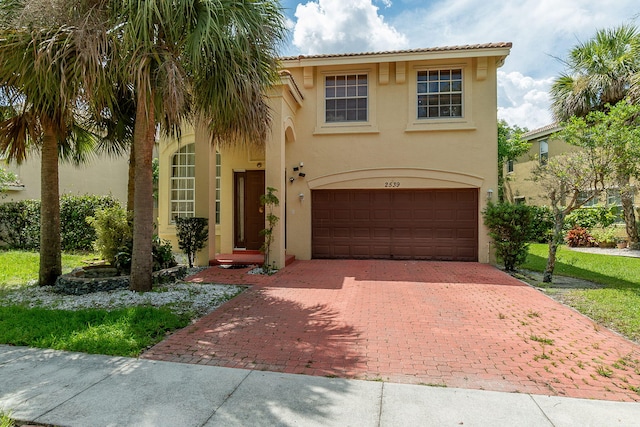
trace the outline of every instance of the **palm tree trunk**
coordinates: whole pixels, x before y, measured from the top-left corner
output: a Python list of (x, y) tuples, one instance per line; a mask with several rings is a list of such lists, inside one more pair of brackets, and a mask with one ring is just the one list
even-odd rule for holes
[(39, 286), (54, 286), (57, 277), (61, 275), (61, 239), (58, 158), (58, 140), (49, 123), (43, 123), (44, 131), (41, 153), (41, 213), (39, 282)]
[(638, 245), (639, 238), (636, 223), (633, 199), (633, 191), (630, 182), (630, 176), (626, 174), (619, 177), (618, 182), (624, 219), (626, 227), (626, 231), (630, 247), (635, 249)]
[(130, 290), (141, 292), (152, 290), (152, 268), (153, 264), (152, 255), (153, 221), (153, 186), (152, 167), (153, 149), (155, 141), (155, 128), (153, 96), (148, 97), (152, 101), (147, 101), (143, 95), (138, 95), (134, 136), (135, 175), (133, 237), (133, 247)]
[(128, 170), (128, 177), (127, 200), (127, 212), (133, 212), (134, 208), (135, 181), (135, 145), (136, 144), (132, 143), (130, 149), (129, 161)]

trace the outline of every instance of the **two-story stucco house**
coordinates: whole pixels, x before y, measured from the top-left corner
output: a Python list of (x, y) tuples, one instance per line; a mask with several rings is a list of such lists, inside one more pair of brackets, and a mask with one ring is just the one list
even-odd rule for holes
[[(509, 201), (517, 203), (525, 203), (540, 206), (550, 204), (547, 196), (532, 179), (536, 167), (550, 158), (581, 149), (567, 143), (556, 135), (563, 128), (557, 123), (553, 123), (546, 126), (528, 132), (523, 135), (523, 139), (531, 143), (529, 151), (519, 158), (509, 162), (505, 166), (505, 196)], [(584, 206), (587, 207), (596, 205), (615, 206), (622, 212), (622, 204), (619, 190), (615, 187), (610, 187), (602, 194), (588, 201)], [(623, 221), (622, 213), (618, 220)], [(590, 194), (584, 194), (585, 199)]]
[(214, 259), (216, 253), (259, 249), (264, 239), (259, 233), (265, 226), (265, 213), (258, 200), (268, 186), (276, 189), (281, 202), (274, 212), (279, 217), (270, 254), (277, 267), (284, 266), (285, 254), (304, 260), (315, 258), (365, 258), (468, 261), (490, 262), (490, 243), (480, 213), (497, 188), (497, 70), (510, 52), (511, 42), (387, 52), (289, 57), (281, 59), (280, 83), (268, 94), (273, 115), (272, 133), (263, 150), (215, 149), (205, 128), (185, 132), (180, 141), (164, 140), (160, 142), (159, 235), (175, 242), (175, 216), (209, 217), (210, 230), (209, 247), (200, 255), (200, 265)]

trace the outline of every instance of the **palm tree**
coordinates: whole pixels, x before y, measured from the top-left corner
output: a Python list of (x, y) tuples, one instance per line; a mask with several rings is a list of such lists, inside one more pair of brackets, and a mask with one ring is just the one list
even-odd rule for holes
[(131, 85), (135, 94), (136, 116), (133, 147), (135, 167), (134, 188), (134, 243), (132, 261), (131, 288), (139, 292), (152, 289), (152, 267), (151, 244), (153, 229), (152, 152), (158, 125), (168, 134), (178, 136), (182, 125), (187, 121), (204, 120), (209, 124), (216, 141), (225, 144), (260, 143), (265, 141), (270, 122), (264, 89), (274, 81), (277, 75), (276, 50), (285, 33), (282, 13), (278, 1), (220, 0), (149, 0), (142, 2), (135, 0), (112, 2), (114, 36), (121, 44), (122, 59), (115, 62), (125, 70), (124, 75), (132, 76)]
[(613, 105), (627, 97), (633, 78), (640, 70), (640, 34), (635, 26), (623, 25), (617, 28), (599, 30), (594, 37), (586, 42), (579, 44), (572, 49), (566, 62), (567, 72), (561, 74), (554, 82), (551, 89), (552, 109), (555, 118), (559, 121), (564, 121), (573, 116), (585, 116), (592, 110), (605, 111), (607, 104)]
[[(584, 117), (591, 111), (607, 111), (611, 107), (631, 95), (640, 94), (639, 86), (640, 82), (640, 34), (635, 26), (623, 25), (613, 29), (599, 30), (593, 38), (576, 46), (570, 53), (567, 63), (568, 71), (557, 78), (551, 87), (552, 111), (557, 121), (566, 121), (572, 116)], [(639, 240), (636, 223), (633, 201), (635, 191), (630, 183), (631, 177), (640, 175), (639, 164), (626, 152), (624, 147), (618, 145), (616, 149), (623, 151), (613, 158), (614, 178), (619, 188), (628, 238), (631, 245), (637, 245)]]
[(39, 150), (41, 158), (41, 229), (39, 285), (53, 285), (61, 272), (60, 217), (58, 167), (59, 158), (80, 161), (87, 148), (91, 148), (96, 141), (94, 134), (85, 130), (89, 104), (81, 104), (101, 83), (104, 56), (102, 52), (105, 42), (101, 32), (89, 31), (90, 27), (101, 20), (95, 18), (95, 10), (90, 6), (86, 9), (79, 7), (90, 2), (61, 2), (65, 6), (57, 9), (49, 2), (28, 1), (3, 2), (0, 12), (0, 92), (11, 114), (0, 123), (0, 149), (10, 159), (20, 162), (26, 159), (30, 150)]

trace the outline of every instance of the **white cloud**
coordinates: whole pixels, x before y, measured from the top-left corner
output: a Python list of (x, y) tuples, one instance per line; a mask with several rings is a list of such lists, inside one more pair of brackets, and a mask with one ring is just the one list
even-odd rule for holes
[(498, 71), (498, 97), (499, 101), (498, 114), (499, 118), (505, 120), (511, 125), (517, 125), (521, 127), (525, 127), (531, 130), (544, 126), (552, 122), (552, 117), (549, 111), (549, 101), (548, 90), (554, 78), (540, 79), (535, 79), (529, 76), (526, 76), (519, 72), (513, 72), (507, 73), (503, 71)]
[(611, 27), (626, 23), (640, 15), (640, 7), (637, 0), (610, 0), (606, 1), (580, 0), (565, 1), (549, 0), (527, 0), (507, 2), (500, 0), (485, 0), (481, 2), (474, 0), (437, 0), (428, 2), (413, 1), (416, 7), (406, 9), (392, 20), (393, 24), (407, 35), (411, 48), (507, 41), (513, 42), (513, 49), (504, 66), (505, 71), (516, 70), (535, 77), (545, 77), (558, 74), (564, 66), (557, 58), (564, 59), (574, 45), (591, 37), (597, 29)]
[[(293, 33), (293, 44), (304, 54), (357, 52), (361, 52), (402, 49), (406, 47), (408, 42), (406, 37), (384, 21), (384, 17), (378, 14), (378, 7), (374, 6), (371, 0), (319, 0), (297, 5), (295, 15), (297, 19)], [(392, 4), (389, 0), (383, 0), (383, 4), (388, 7)]]

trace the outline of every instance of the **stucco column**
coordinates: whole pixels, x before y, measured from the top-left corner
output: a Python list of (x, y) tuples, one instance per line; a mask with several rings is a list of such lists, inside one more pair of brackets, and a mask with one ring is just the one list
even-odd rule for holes
[(271, 96), (274, 120), (272, 124), (272, 129), (266, 144), (266, 166), (265, 179), (266, 187), (271, 187), (277, 190), (276, 195), (280, 201), (279, 206), (273, 208), (273, 212), (279, 219), (273, 233), (273, 240), (270, 249), (270, 263), (277, 268), (284, 268), (285, 262), (285, 187), (284, 189), (286, 164), (285, 161), (285, 142), (284, 127), (282, 121), (282, 100), (281, 96)]
[(210, 134), (206, 126), (199, 122), (195, 127), (195, 217), (201, 217), (208, 218), (208, 239), (203, 249), (198, 252), (195, 263), (199, 266), (208, 266), (210, 260), (215, 259), (216, 249), (215, 199), (216, 181), (215, 173), (216, 161), (215, 148), (211, 142)]

